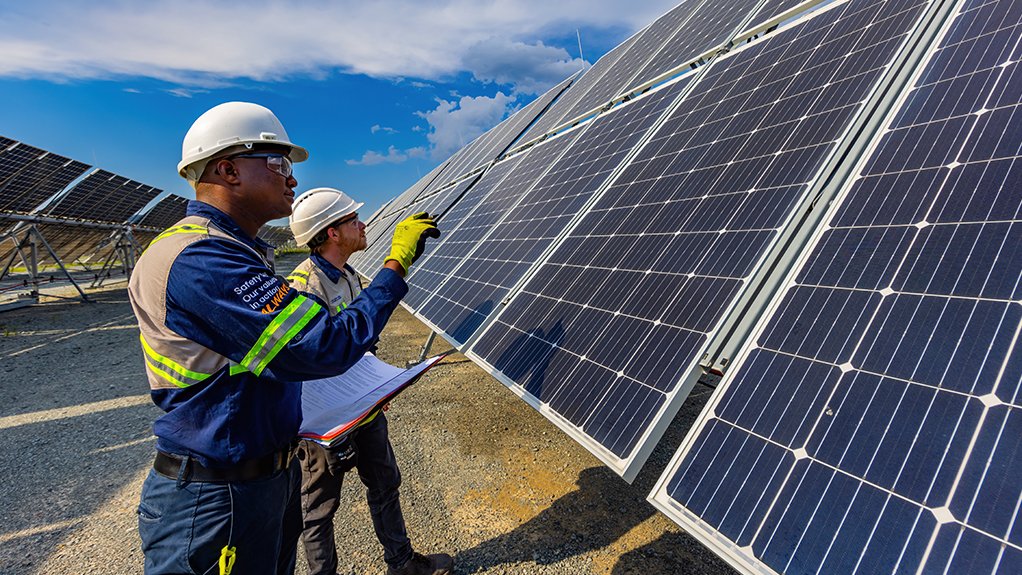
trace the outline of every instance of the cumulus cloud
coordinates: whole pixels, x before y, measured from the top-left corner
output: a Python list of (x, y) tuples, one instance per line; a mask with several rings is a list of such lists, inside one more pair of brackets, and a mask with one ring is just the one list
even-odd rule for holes
[(465, 68), (471, 71), (474, 77), (482, 82), (513, 85), (516, 92), (528, 94), (537, 94), (543, 92), (570, 75), (587, 66), (586, 62), (578, 58), (572, 58), (565, 49), (545, 45), (543, 42), (527, 43), (509, 40), (505, 38), (491, 38), (477, 44), (467, 53), (464, 59)]
[(467, 95), (452, 101), (437, 99), (437, 107), (431, 110), (417, 113), (429, 123), (430, 129), (427, 138), (430, 143), (430, 151), (433, 159), (445, 159), (466, 144), (495, 125), (511, 111), (516, 100), (514, 96), (499, 92), (492, 97), (484, 96), (472, 97)]
[(404, 162), (412, 158), (420, 158), (425, 157), (427, 153), (425, 147), (415, 147), (404, 150), (399, 150), (394, 146), (390, 146), (385, 154), (371, 150), (365, 152), (361, 159), (355, 160), (350, 159), (345, 161), (349, 165), (360, 165), (371, 166), (386, 163), (396, 164)]
[(615, 0), (519, 0), (515, 2), (492, 0), (438, 0), (434, 2), (400, 0), (282, 3), (260, 0), (211, 3), (198, 0), (151, 0), (145, 3), (105, 0), (77, 3), (55, 0), (42, 0), (6, 6), (0, 24), (0, 76), (65, 78), (149, 77), (185, 86), (218, 87), (239, 79), (270, 81), (302, 76), (317, 77), (337, 71), (387, 78), (441, 79), (467, 71), (480, 80), (513, 85), (517, 90), (535, 93), (577, 69), (580, 62), (563, 50), (537, 42), (539, 38), (571, 35), (575, 29), (639, 28), (667, 10), (676, 0), (621, 3)]
[(390, 127), (382, 126), (379, 124), (374, 124), (370, 129), (371, 133), (374, 134), (381, 131), (388, 134), (392, 134), (397, 133), (396, 129)]

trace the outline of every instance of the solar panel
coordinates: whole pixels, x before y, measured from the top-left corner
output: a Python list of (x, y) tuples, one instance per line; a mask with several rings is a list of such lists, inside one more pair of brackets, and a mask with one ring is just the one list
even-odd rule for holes
[(43, 210), (44, 215), (58, 217), (115, 223), (122, 223), (162, 192), (157, 189), (103, 170), (97, 170), (80, 182), (54, 203)]
[(178, 221), (185, 217), (188, 199), (172, 194), (163, 198), (141, 218), (137, 225), (144, 227), (150, 227), (162, 230), (168, 228)]
[[(680, 82), (597, 119), (571, 139), (564, 139), (534, 152), (490, 195), (501, 201), (492, 204), (500, 210), (477, 209), (454, 233), (463, 241), (475, 244), (471, 252), (458, 258), (461, 263), (450, 272), (444, 284), (420, 310), (420, 314), (454, 341), (464, 343), (498, 305), (511, 288), (522, 279), (529, 270), (610, 177), (687, 83)], [(505, 203), (509, 198), (519, 198), (513, 203)], [(447, 245), (437, 247), (446, 253)]]
[(642, 61), (637, 61), (631, 69), (634, 73), (628, 78), (617, 85), (619, 92), (626, 93), (642, 85), (653, 81), (677, 67), (692, 62), (705, 53), (728, 44), (748, 20), (749, 14), (759, 4), (761, 0), (730, 0), (723, 2), (715, 0), (706, 0), (691, 7), (682, 24), (674, 29), (673, 35), (659, 46), (653, 54)]
[[(391, 239), (397, 224), (404, 219), (416, 213), (425, 212), (435, 217), (442, 216), (461, 196), (468, 189), (474, 184), (476, 178), (471, 178), (461, 181), (417, 202), (413, 203), (404, 210), (394, 215), (388, 226), (380, 235), (380, 240), (356, 255), (360, 257), (349, 263), (361, 273), (367, 277), (374, 277), (376, 273), (381, 267), (391, 247)], [(433, 242), (427, 242), (428, 250)]]
[(259, 231), (257, 235), (258, 237), (275, 248), (278, 248), (290, 242), (294, 241), (294, 237), (289, 227), (283, 226), (265, 225)]
[(584, 98), (586, 93), (599, 82), (605, 73), (625, 54), (635, 41), (638, 36), (634, 35), (604, 55), (564, 92), (558, 99), (526, 132), (522, 137), (520, 141), (524, 143), (539, 137), (556, 128), (564, 121), (572, 119), (565, 117), (567, 111), (574, 108), (577, 103)]
[(767, 0), (752, 18), (749, 22), (750, 28), (764, 24), (772, 20), (782, 20), (794, 13), (811, 8), (814, 5), (821, 4), (820, 0)]
[(561, 120), (570, 120), (612, 100), (640, 83), (653, 79), (669, 69), (694, 60), (704, 52), (725, 45), (741, 27), (760, 0), (695, 0), (682, 3), (639, 33), (631, 47), (578, 102), (563, 114)]
[[(450, 209), (442, 214), (437, 223), (442, 235), (437, 242), (427, 242), (425, 255), (413, 266), (408, 278), (409, 292), (402, 301), (410, 309), (418, 309), (436, 290), (459, 263), (461, 258), (472, 249), (473, 243), (460, 238), (458, 231), (461, 223), (473, 213), (476, 207), (485, 200), (490, 200), (490, 195), (528, 154), (520, 153), (500, 161), (486, 171)], [(493, 196), (492, 201), (499, 201), (498, 196)]]
[(24, 166), (14, 175), (0, 183), (0, 211), (11, 213), (28, 213), (59, 192), (88, 169), (89, 165), (54, 154), (47, 153)]
[(919, 5), (858, 1), (833, 7), (825, 13), (720, 58), (701, 75), (691, 92), (510, 303), (473, 349), (545, 409), (558, 413), (554, 421), (626, 478), (634, 475), (688, 392), (710, 334), (714, 333), (811, 187), (919, 15)]
[(1022, 145), (1022, 48), (1022, 3), (967, 0), (963, 5), (879, 142), (832, 211), (752, 342), (742, 353), (654, 493), (658, 506), (746, 571), (1022, 573), (1022, 537), (1019, 506), (1022, 499), (1022, 414), (1019, 403), (1022, 372), (1018, 341), (1022, 317), (1019, 162)]
[(434, 192), (444, 182), (448, 183), (494, 160), (507, 150), (523, 132), (573, 81), (579, 75), (576, 73), (555, 86), (457, 152), (450, 160), (450, 168), (445, 172), (444, 177), (435, 181), (422, 192), (419, 197)]
[(18, 142), (17, 141), (6, 137), (0, 136), (0, 151), (2, 151), (14, 144)]
[(47, 152), (46, 151), (22, 143), (18, 143), (12, 147), (8, 147), (0, 151), (0, 184), (5, 184), (7, 181), (16, 176), (28, 165)]

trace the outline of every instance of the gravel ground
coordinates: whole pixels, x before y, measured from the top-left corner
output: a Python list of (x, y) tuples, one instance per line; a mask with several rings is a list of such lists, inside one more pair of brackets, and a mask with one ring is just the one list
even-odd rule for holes
[[(457, 573), (530, 574), (572, 574), (733, 573), (728, 566), (646, 502), (647, 494), (709, 395), (709, 389), (698, 385), (634, 484), (628, 485), (526, 404), (460, 354), (454, 354), (401, 395), (388, 412), (392, 440), (403, 475), (402, 504), (415, 549), (426, 553), (444, 551), (457, 556)], [(142, 572), (135, 512), (139, 490), (153, 456), (152, 420), (161, 412), (149, 401), (135, 324), (123, 283), (90, 293), (94, 303), (60, 300), (0, 314), (0, 541), (0, 574), (86, 573), (123, 574)], [(374, 574), (386, 572), (357, 475), (350, 474), (336, 521), (341, 573)], [(416, 357), (429, 330), (401, 309), (383, 332), (379, 357), (397, 366)], [(300, 549), (298, 574), (307, 573)], [(439, 339), (433, 351), (445, 351)]]

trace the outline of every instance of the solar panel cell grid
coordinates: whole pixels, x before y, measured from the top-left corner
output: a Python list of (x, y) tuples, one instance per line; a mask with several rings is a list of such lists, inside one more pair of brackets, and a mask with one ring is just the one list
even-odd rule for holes
[(692, 13), (699, 9), (700, 0), (689, 0), (680, 4), (636, 34), (635, 39), (627, 50), (604, 74), (595, 85), (563, 115), (564, 119), (571, 119), (602, 105), (609, 103), (614, 97), (623, 93), (631, 84), (630, 80), (638, 69), (648, 62), (654, 54), (663, 48), (671, 36), (675, 34)]
[(413, 267), (407, 279), (409, 284), (409, 292), (403, 300), (406, 305), (413, 309), (417, 309), (434, 294), (450, 272), (459, 265), (460, 259), (471, 250), (473, 244), (460, 239), (459, 228), (462, 221), (472, 214), (476, 206), (487, 198), (528, 154), (523, 153), (501, 161), (488, 169), (460, 200), (441, 216), (437, 224), (443, 235), (435, 242), (427, 242), (426, 253)]
[(568, 111), (573, 109), (581, 101), (590, 90), (600, 82), (604, 74), (614, 66), (615, 62), (624, 55), (636, 40), (636, 36), (633, 36), (603, 56), (566, 90), (558, 99), (529, 129), (521, 139), (522, 143), (537, 138), (558, 127), (561, 123), (574, 119), (566, 115)]
[[(842, 199), (741, 362), (665, 476), (666, 486), (656, 499), (677, 518), (719, 546), (739, 543), (732, 560), (749, 568), (830, 572), (912, 572), (1015, 573), (1022, 569), (1022, 534), (1018, 528), (1022, 487), (1022, 412), (1019, 400), (1022, 378), (1020, 279), (1017, 188), (1010, 176), (1022, 145), (1022, 132), (1015, 119), (1022, 114), (1022, 93), (1018, 88), (1022, 7), (1017, 3), (967, 0), (863, 168)], [(739, 524), (720, 511), (732, 501), (757, 497), (763, 502)]]
[[(599, 118), (574, 140), (565, 144), (566, 148), (556, 162), (528, 192), (493, 228), (483, 241), (453, 272), (437, 298), (449, 299), (445, 307), (461, 306), (462, 311), (435, 323), (439, 326), (454, 325), (472, 325), (485, 318), (481, 311), (488, 307), (487, 302), (497, 302), (518, 282), (606, 180), (684, 87), (684, 83), (679, 83), (608, 115)], [(470, 310), (480, 310), (472, 320), (466, 313)], [(516, 171), (508, 180), (519, 177)], [(428, 303), (423, 312), (428, 314)]]
[(159, 202), (148, 212), (143, 216), (138, 225), (140, 226), (157, 228), (161, 230), (171, 226), (185, 216), (188, 199), (173, 194), (164, 198)]
[(675, 30), (674, 34), (643, 62), (637, 62), (630, 79), (618, 88), (624, 91), (650, 81), (681, 65), (691, 62), (704, 53), (727, 44), (740, 26), (749, 17), (749, 12), (755, 8), (760, 0), (730, 0), (723, 2), (715, 1), (691, 2), (690, 13), (684, 23)]
[(747, 24), (750, 29), (790, 12), (795, 13), (802, 10), (806, 10), (817, 4), (822, 4), (816, 0), (767, 0)]
[[(919, 5), (855, 1), (728, 56), (709, 69), (690, 94), (542, 267), (563, 268), (559, 282), (541, 268), (477, 344), (501, 371), (522, 374), (517, 384), (559, 413), (606, 451), (589, 446), (621, 473), (634, 468), (636, 448), (678, 390), (685, 374), (692, 373), (705, 343), (816, 176), (819, 169), (900, 44), (889, 38), (903, 38), (920, 13)], [(516, 341), (531, 335), (531, 348), (550, 362), (521, 354), (506, 355)], [(595, 338), (573, 336), (573, 331), (593, 325), (610, 326)], [(608, 356), (602, 352), (616, 343), (622, 351)], [(560, 339), (538, 335), (561, 332)]]
[(12, 213), (28, 213), (58, 192), (64, 189), (68, 184), (87, 170), (89, 166), (54, 154), (46, 154), (22, 168), (18, 173), (4, 182), (0, 182), (0, 211)]
[(442, 245), (435, 248), (447, 261), (456, 264), (452, 271), (444, 270), (442, 274), (446, 279), (429, 300), (417, 311), (450, 338), (462, 343), (481, 325), (482, 320), (496, 307), (497, 301), (493, 298), (492, 283), (476, 283), (473, 278), (458, 276), (456, 270), (463, 268), (467, 258), (484, 239), (504, 221), (506, 216), (519, 204), (537, 182), (579, 135), (579, 130), (530, 149), (527, 154), (500, 183), (499, 187), (485, 197)]
[[(373, 277), (383, 264), (386, 256), (389, 252), (391, 245), (390, 241), (397, 224), (404, 219), (419, 212), (425, 212), (434, 217), (438, 217), (444, 214), (474, 182), (476, 178), (469, 178), (415, 203), (409, 206), (405, 210), (394, 215), (392, 219), (385, 228), (380, 228), (380, 233), (377, 241), (362, 252), (357, 253), (358, 259), (351, 265), (368, 277)], [(427, 241), (427, 250), (432, 248), (432, 242)]]
[(20, 143), (16, 146), (4, 149), (0, 145), (0, 180), (0, 185), (4, 184), (13, 177), (18, 175), (24, 168), (44, 154), (46, 151)]

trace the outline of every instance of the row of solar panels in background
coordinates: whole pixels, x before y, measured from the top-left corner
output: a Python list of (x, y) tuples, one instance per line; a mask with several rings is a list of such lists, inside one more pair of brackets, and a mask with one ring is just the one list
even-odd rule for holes
[[(184, 217), (187, 199), (173, 194), (166, 196), (144, 213), (137, 213), (160, 194), (160, 190), (100, 169), (86, 175), (89, 165), (4, 137), (0, 136), (0, 219), (5, 220), (3, 230), (13, 229), (19, 221), (32, 222), (34, 217), (37, 226), (62, 262), (101, 261), (114, 247), (114, 240), (119, 226), (131, 225), (136, 242), (144, 246), (161, 231)], [(259, 235), (276, 247), (294, 241), (287, 228), (267, 227)], [(0, 262), (5, 262), (14, 254), (13, 242), (5, 242), (0, 248)], [(51, 263), (47, 249), (40, 252), (41, 264)]]
[[(954, 565), (954, 572), (1019, 572), (1020, 447), (1019, 290), (1017, 162), (1021, 145), (1019, 3), (990, 1), (853, 0), (835, 3), (748, 46), (715, 59), (695, 74), (492, 166), (443, 208), (443, 237), (412, 270), (408, 302), (416, 313), (614, 468), (631, 475), (689, 391), (708, 343), (739, 315), (775, 310), (757, 340), (741, 356), (655, 494), (658, 506), (745, 572), (925, 571)], [(747, 307), (764, 271), (824, 191), (836, 192), (836, 178), (852, 189), (789, 289), (753, 309)], [(926, 70), (859, 177), (842, 161), (868, 140), (869, 130), (915, 70)], [(949, 10), (960, 7), (953, 30), (925, 67), (917, 62)], [(383, 227), (426, 205), (397, 199)], [(381, 253), (362, 268), (372, 275)], [(759, 15), (770, 3), (747, 3)], [(613, 124), (638, 132), (614, 135)]]

